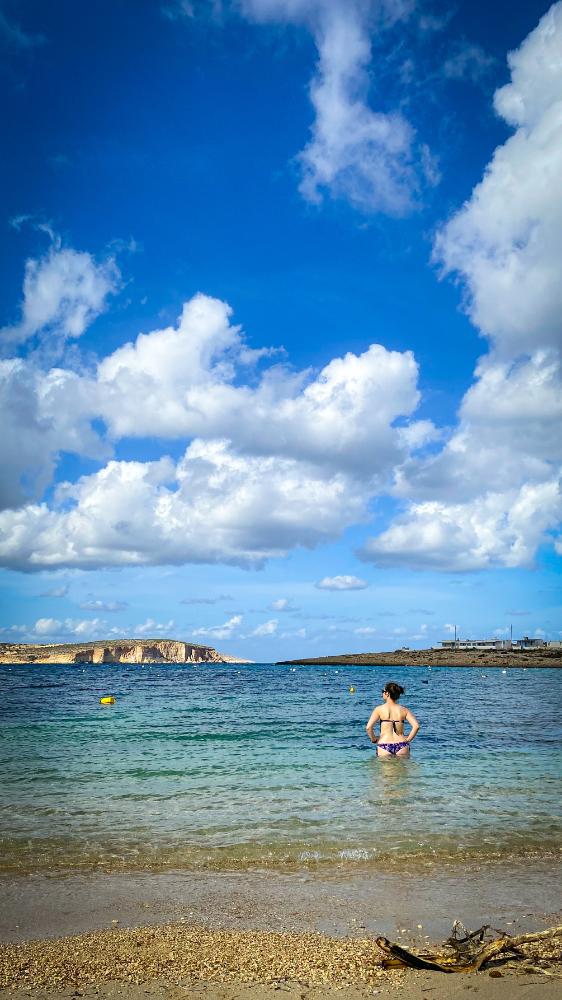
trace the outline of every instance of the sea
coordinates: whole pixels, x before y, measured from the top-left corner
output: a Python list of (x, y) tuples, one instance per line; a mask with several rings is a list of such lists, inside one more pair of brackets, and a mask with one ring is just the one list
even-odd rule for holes
[[(249, 664), (59, 665), (0, 666), (0, 872), (16, 874), (96, 871), (115, 872), (338, 872), (427, 870), (444, 863), (559, 858), (562, 842), (562, 670), (548, 669), (447, 668)], [(365, 733), (365, 722), (389, 679), (407, 688), (403, 700), (422, 725), (409, 759), (378, 759)], [(100, 705), (101, 697), (114, 696), (114, 705)]]

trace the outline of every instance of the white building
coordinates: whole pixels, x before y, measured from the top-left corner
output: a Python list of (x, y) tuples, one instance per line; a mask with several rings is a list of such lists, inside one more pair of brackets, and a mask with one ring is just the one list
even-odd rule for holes
[(457, 649), (464, 650), (468, 649), (491, 650), (498, 650), (510, 648), (511, 644), (509, 640), (501, 639), (453, 639), (440, 642), (439, 648), (447, 650), (453, 650)]
[(521, 639), (516, 640), (495, 638), (485, 639), (452, 639), (441, 641), (439, 646), (433, 648), (440, 648), (446, 650), (460, 650), (475, 649), (484, 651), (489, 650), (493, 651), (542, 648), (548, 645), (543, 638), (531, 638), (526, 636)]

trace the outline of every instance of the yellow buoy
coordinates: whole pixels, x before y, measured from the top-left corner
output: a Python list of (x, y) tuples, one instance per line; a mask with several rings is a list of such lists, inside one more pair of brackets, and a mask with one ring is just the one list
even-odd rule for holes
[(351, 686), (349, 689), (349, 693), (354, 694), (355, 692), (355, 687)]
[(115, 704), (115, 698), (112, 696), (108, 696), (100, 698), (100, 704), (105, 705), (111, 705)]

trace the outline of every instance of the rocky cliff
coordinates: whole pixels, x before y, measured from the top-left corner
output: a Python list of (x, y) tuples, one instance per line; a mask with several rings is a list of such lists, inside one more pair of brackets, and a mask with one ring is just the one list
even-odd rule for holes
[(80, 664), (153, 663), (250, 662), (220, 653), (211, 647), (191, 644), (183, 641), (163, 639), (131, 640), (124, 639), (115, 641), (98, 641), (87, 643), (53, 644), (45, 645), (6, 643), (0, 645), (0, 663)]

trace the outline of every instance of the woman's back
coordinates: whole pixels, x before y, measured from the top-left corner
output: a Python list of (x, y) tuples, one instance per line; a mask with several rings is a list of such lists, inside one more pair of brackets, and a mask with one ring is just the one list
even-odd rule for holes
[(389, 704), (385, 702), (381, 705), (377, 706), (378, 710), (378, 719), (380, 724), (381, 738), (387, 739), (392, 742), (392, 736), (397, 735), (402, 736), (404, 732), (404, 723), (407, 717), (409, 711), (406, 707), (397, 705), (395, 703)]
[[(407, 707), (397, 704), (398, 698), (405, 692), (401, 686), (393, 682), (388, 682), (383, 689), (384, 703), (375, 707), (367, 723), (366, 730), (372, 743), (377, 744), (377, 756), (409, 756), (409, 743), (415, 738), (419, 728), (419, 724), (412, 712)], [(404, 735), (404, 725), (406, 721), (413, 727), (408, 737)], [(375, 739), (374, 728), (378, 722), (380, 729), (380, 739)]]

